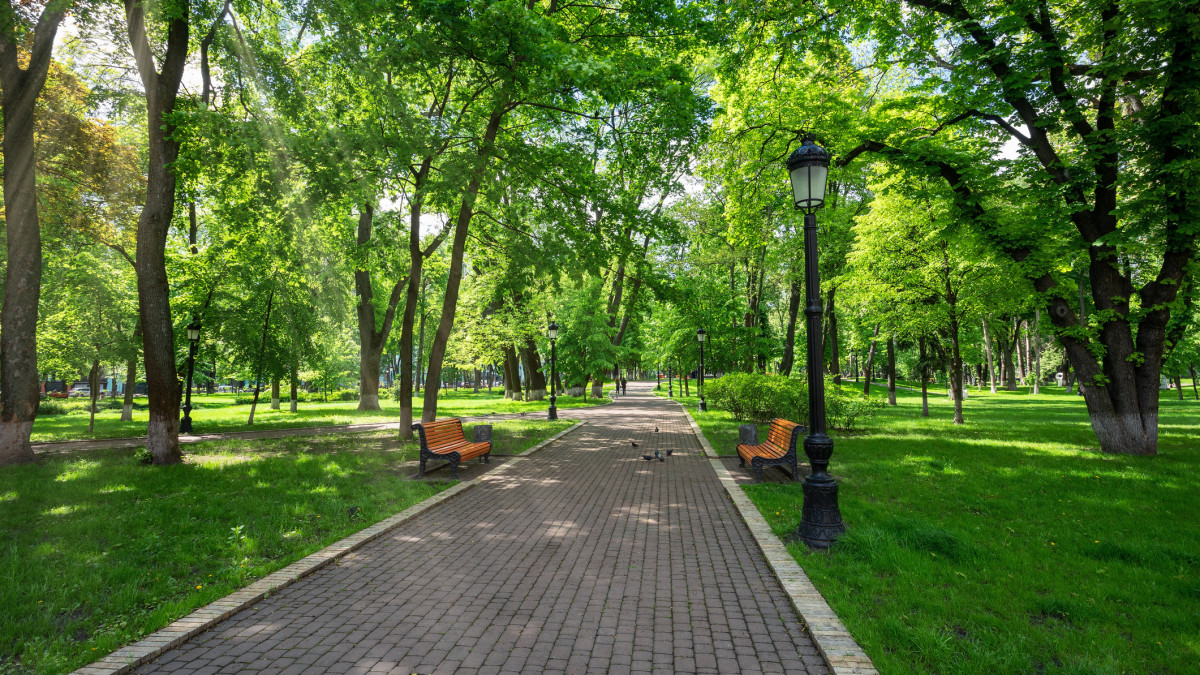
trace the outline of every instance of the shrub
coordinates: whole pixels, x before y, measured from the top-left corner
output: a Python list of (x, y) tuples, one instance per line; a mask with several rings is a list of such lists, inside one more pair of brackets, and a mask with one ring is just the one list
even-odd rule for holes
[(767, 422), (777, 417), (804, 424), (808, 417), (807, 385), (803, 380), (755, 373), (732, 373), (705, 383), (705, 395), (707, 400), (732, 414), (736, 419), (751, 422)]
[(852, 391), (847, 391), (843, 388), (833, 384), (831, 378), (827, 377), (825, 386), (826, 392), (826, 412), (827, 422), (830, 427), (843, 430), (852, 430), (856, 423), (870, 420), (881, 410), (885, 407), (885, 401), (880, 397), (870, 398), (858, 392)]
[(74, 411), (72, 404), (60, 399), (47, 398), (40, 400), (37, 412), (38, 416), (47, 416), (64, 415)]
[(359, 400), (359, 391), (355, 389), (345, 389), (343, 390), (331, 391), (329, 394), (329, 400), (334, 401), (355, 401)]

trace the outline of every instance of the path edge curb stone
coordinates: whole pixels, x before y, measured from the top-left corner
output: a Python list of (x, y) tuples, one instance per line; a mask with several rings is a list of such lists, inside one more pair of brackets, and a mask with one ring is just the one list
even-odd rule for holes
[(140, 640), (115, 650), (106, 656), (74, 671), (71, 675), (122, 675), (174, 648), (270, 595), (308, 576), (387, 533), (433, 507), (479, 485), (490, 477), (506, 472), (511, 467), (586, 424), (581, 421), (518, 454), (495, 469), (469, 481), (465, 481), (425, 499), (389, 517), (344, 538), (212, 603), (198, 609)]
[(877, 669), (828, 604), (740, 486), (731, 475), (685, 406), (677, 401), (671, 401), (680, 406), (719, 479), (754, 538), (764, 556), (809, 632), (818, 650), (833, 673), (844, 675), (878, 675)]

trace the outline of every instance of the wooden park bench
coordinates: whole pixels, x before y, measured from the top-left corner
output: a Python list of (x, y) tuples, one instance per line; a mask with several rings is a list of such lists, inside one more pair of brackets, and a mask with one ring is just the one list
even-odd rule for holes
[(777, 417), (770, 424), (767, 441), (757, 444), (738, 443), (737, 448), (740, 466), (745, 466), (749, 461), (754, 470), (756, 484), (762, 481), (762, 468), (769, 466), (789, 466), (793, 481), (799, 480), (797, 452), (797, 447), (801, 438), (807, 431), (806, 427)]
[(468, 442), (465, 438), (461, 420), (456, 418), (413, 424), (412, 429), (418, 432), (420, 447), (420, 464), (419, 477), (424, 477), (426, 461), (430, 459), (445, 460), (450, 463), (452, 479), (457, 479), (457, 467), (464, 461), (481, 456), (485, 463), (490, 462), (491, 441), (475, 442)]

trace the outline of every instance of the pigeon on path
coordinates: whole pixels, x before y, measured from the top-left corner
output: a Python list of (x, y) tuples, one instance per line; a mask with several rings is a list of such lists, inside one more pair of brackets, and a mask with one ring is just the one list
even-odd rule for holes
[(654, 453), (654, 457), (659, 461), (661, 462), (665, 462), (665, 459), (661, 453), (656, 449)]
[(665, 453), (668, 457), (672, 455), (673, 449), (667, 449), (666, 453)]
[(654, 456), (650, 455), (642, 455), (642, 458), (647, 461), (651, 461), (655, 459)]
[(657, 433), (659, 432), (659, 429), (656, 425), (654, 432)]
[(632, 447), (636, 448), (640, 446), (635, 442), (631, 442)]

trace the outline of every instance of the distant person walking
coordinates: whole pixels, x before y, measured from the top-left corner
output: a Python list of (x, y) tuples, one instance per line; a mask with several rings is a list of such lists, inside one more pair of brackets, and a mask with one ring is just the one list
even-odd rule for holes
[(625, 377), (620, 378), (621, 394), (623, 395), (627, 394), (627, 381)]

